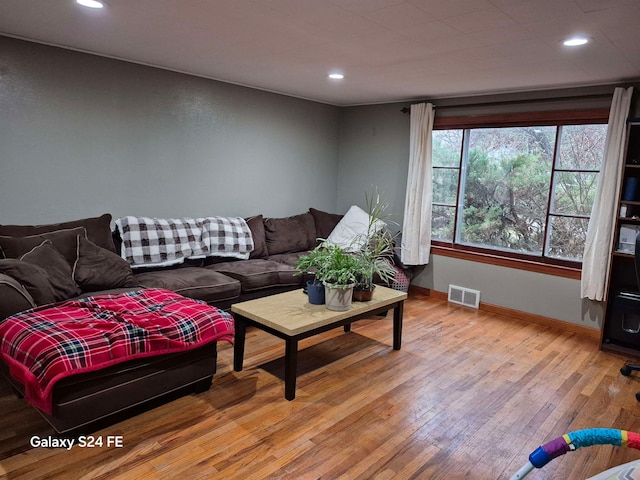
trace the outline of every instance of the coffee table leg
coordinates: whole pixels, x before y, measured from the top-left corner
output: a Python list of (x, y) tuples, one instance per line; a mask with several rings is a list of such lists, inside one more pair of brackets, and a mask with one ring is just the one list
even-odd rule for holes
[(246, 324), (243, 319), (239, 314), (234, 317), (235, 328), (234, 343), (234, 371), (242, 371), (243, 367), (243, 362), (244, 352), (246, 333)]
[(290, 401), (295, 398), (296, 385), (297, 367), (298, 341), (292, 338), (286, 339), (285, 362), (285, 398)]
[(393, 350), (400, 350), (401, 346), (402, 328), (403, 306), (403, 301), (400, 301), (394, 309), (393, 330)]

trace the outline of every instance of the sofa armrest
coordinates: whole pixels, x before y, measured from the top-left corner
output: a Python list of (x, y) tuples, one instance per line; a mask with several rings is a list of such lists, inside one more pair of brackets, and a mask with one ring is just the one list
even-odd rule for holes
[(0, 321), (16, 313), (35, 307), (36, 305), (32, 297), (22, 285), (16, 279), (4, 274), (0, 274)]

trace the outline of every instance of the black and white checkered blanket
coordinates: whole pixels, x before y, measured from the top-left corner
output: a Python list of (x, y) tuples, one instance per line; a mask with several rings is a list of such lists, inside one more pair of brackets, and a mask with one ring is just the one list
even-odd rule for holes
[(221, 256), (247, 259), (254, 246), (251, 232), (245, 220), (240, 217), (217, 217), (166, 219), (127, 216), (117, 219), (115, 223), (120, 233), (122, 239), (121, 256), (133, 266), (149, 266), (170, 265), (183, 262), (187, 258), (200, 258), (208, 256)]

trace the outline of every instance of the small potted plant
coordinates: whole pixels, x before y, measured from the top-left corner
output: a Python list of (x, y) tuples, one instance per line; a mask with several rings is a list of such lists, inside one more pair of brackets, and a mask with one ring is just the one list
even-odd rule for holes
[(394, 237), (386, 227), (379, 228), (380, 223), (389, 224), (388, 215), (384, 214), (388, 205), (382, 202), (378, 193), (374, 190), (372, 197), (366, 196), (366, 200), (369, 217), (369, 222), (366, 232), (354, 240), (360, 247), (357, 253), (360, 266), (357, 282), (354, 288), (354, 301), (371, 301), (375, 287), (374, 279), (378, 279), (385, 284), (392, 284), (396, 272), (393, 266), (394, 250)]
[(325, 290), (325, 304), (327, 309), (338, 311), (348, 310), (351, 306), (353, 289), (360, 274), (362, 266), (357, 255), (352, 254), (337, 246), (323, 241), (314, 250), (299, 259), (295, 267), (299, 274), (315, 269), (315, 280), (323, 282)]
[(378, 279), (383, 283), (388, 285), (392, 283), (396, 272), (393, 266), (393, 239), (389, 232), (385, 231), (379, 233), (366, 245), (361, 250), (357, 255), (358, 261), (360, 265), (358, 278), (354, 290), (354, 301), (371, 301), (375, 287), (374, 279)]
[(319, 305), (325, 304), (325, 288), (322, 280), (317, 277), (317, 273), (318, 267), (325, 263), (328, 259), (329, 252), (320, 245), (306, 255), (299, 258), (295, 266), (297, 272), (293, 275), (300, 275), (305, 274), (305, 278), (314, 277), (310, 280), (307, 280), (305, 288), (308, 296), (309, 303)]

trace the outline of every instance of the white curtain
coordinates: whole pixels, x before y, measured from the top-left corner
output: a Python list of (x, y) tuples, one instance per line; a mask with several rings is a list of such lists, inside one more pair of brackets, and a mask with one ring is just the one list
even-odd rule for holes
[(433, 191), (432, 186), (432, 160), (431, 149), (432, 143), (431, 136), (434, 120), (434, 109), (432, 104), (428, 103), (411, 105), (410, 154), (401, 246), (401, 261), (407, 265), (428, 265), (431, 242), (431, 211)]
[(614, 236), (615, 220), (618, 214), (617, 209), (618, 194), (621, 184), (622, 165), (624, 161), (627, 132), (626, 120), (628, 116), (633, 90), (631, 86), (629, 89), (619, 88), (615, 89), (609, 116), (607, 135), (603, 163), (600, 173), (598, 189), (592, 209), (586, 240), (583, 261), (581, 283), (581, 297), (601, 302), (605, 297), (610, 258)]

